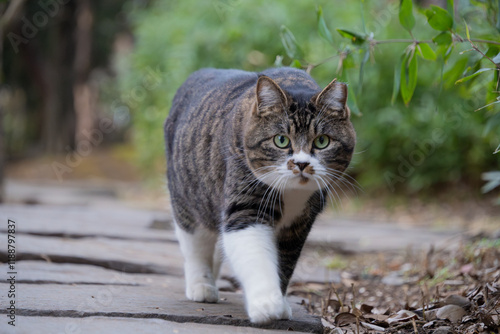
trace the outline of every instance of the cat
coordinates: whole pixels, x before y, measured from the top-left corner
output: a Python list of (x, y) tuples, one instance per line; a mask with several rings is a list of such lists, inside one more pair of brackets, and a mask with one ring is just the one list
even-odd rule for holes
[(356, 135), (350, 120), (350, 112), (347, 106), (347, 85), (334, 80), (322, 90), (306, 72), (292, 68), (276, 68), (257, 73), (234, 70), (203, 69), (193, 73), (177, 91), (164, 127), (166, 148), (168, 186), (175, 223), (176, 233), (185, 262), (186, 298), (198, 302), (216, 303), (219, 299), (216, 281), (220, 266), (222, 249), (244, 291), (247, 313), (252, 323), (263, 324), (278, 319), (291, 319), (291, 309), (286, 298), (286, 290), (305, 241), (316, 217), (323, 209), (333, 186), (341, 180), (350, 162), (356, 142)]

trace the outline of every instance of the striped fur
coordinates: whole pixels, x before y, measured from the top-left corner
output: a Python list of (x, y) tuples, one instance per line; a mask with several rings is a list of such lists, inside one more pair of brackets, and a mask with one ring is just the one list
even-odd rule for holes
[[(270, 241), (276, 245), (281, 294), (285, 295), (288, 284), (307, 236), (316, 217), (321, 211), (334, 183), (341, 178), (351, 159), (355, 144), (355, 133), (351, 123), (349, 110), (346, 105), (347, 85), (334, 81), (322, 91), (310, 76), (301, 70), (285, 68), (267, 70), (259, 74), (235, 70), (203, 69), (192, 74), (177, 92), (168, 118), (165, 123), (165, 133), (168, 183), (175, 220), (180, 229), (191, 234), (200, 227), (221, 234), (232, 234), (260, 225), (272, 227), (275, 237)], [(328, 147), (321, 150), (312, 144), (319, 135), (326, 135), (331, 140)], [(277, 147), (274, 141), (275, 135), (287, 135), (291, 144), (285, 149)], [(255, 322), (264, 322), (274, 318), (255, 311)], [(304, 208), (287, 208), (287, 203), (293, 203)], [(252, 320), (251, 301), (246, 302)], [(276, 313), (287, 314), (285, 306)]]

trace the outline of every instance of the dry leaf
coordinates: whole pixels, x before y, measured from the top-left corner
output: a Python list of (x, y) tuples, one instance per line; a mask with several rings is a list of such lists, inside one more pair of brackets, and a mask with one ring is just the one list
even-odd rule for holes
[(390, 324), (397, 322), (404, 322), (408, 321), (412, 319), (418, 319), (418, 315), (408, 310), (399, 310), (395, 315), (391, 315), (386, 321)]
[(351, 324), (355, 324), (357, 319), (355, 315), (351, 314), (352, 313), (342, 312), (344, 313), (339, 313), (335, 318), (335, 324), (339, 327), (347, 326), (347, 325)]
[(447, 297), (446, 297), (444, 301), (445, 304), (448, 305), (455, 305), (459, 306), (463, 308), (470, 306), (470, 301), (466, 298), (462, 296), (458, 295), (451, 295)]
[(341, 307), (340, 306), (339, 311), (341, 313), (349, 313), (350, 311), (350, 307), (346, 305), (345, 305)]
[(436, 313), (437, 318), (442, 319), (446, 319), (452, 322), (452, 323), (456, 323), (460, 322), (462, 318), (466, 313), (464, 309), (456, 305), (447, 305), (438, 309)]
[(384, 332), (385, 330), (385, 328), (372, 324), (364, 322), (361, 322), (361, 325), (367, 328), (378, 331)]
[(372, 311), (374, 307), (366, 304), (362, 304), (360, 308), (360, 311), (365, 314), (369, 314), (373, 312)]
[(340, 309), (341, 305), (339, 301), (334, 299), (330, 299), (328, 302), (328, 306), (329, 306), (334, 310), (332, 311), (336, 312)]

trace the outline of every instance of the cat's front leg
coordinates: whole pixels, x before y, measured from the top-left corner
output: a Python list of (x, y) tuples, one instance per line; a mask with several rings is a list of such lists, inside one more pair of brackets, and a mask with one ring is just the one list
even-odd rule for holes
[(185, 261), (184, 266), (186, 289), (186, 297), (191, 300), (198, 302), (214, 303), (218, 302), (218, 290), (215, 283), (218, 273), (213, 271), (214, 265), (214, 255), (215, 245), (218, 237), (217, 233), (212, 232), (205, 229), (201, 226), (191, 233), (183, 230), (178, 224), (175, 224), (176, 230), (176, 235), (179, 241), (182, 253)]
[(278, 263), (278, 254), (276, 244), (276, 240), (273, 229), (269, 226), (262, 224), (254, 224), (237, 229), (223, 232), (223, 244), (226, 256), (243, 287), (246, 300), (247, 311), (251, 322), (260, 324), (279, 319), (291, 319), (291, 309), (285, 296), (281, 293)]

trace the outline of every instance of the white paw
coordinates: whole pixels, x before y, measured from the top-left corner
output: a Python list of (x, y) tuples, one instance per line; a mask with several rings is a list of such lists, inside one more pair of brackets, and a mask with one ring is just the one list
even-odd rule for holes
[(287, 319), (291, 319), (291, 309), (285, 297), (280, 294), (275, 294), (254, 298), (248, 302), (248, 312), (251, 323), (261, 324), (265, 324), (271, 322), (272, 320)]
[(212, 285), (204, 283), (197, 283), (187, 287), (186, 290), (186, 294), (187, 298), (191, 300), (196, 302), (213, 303), (217, 303), (219, 299), (218, 294), (218, 288)]

